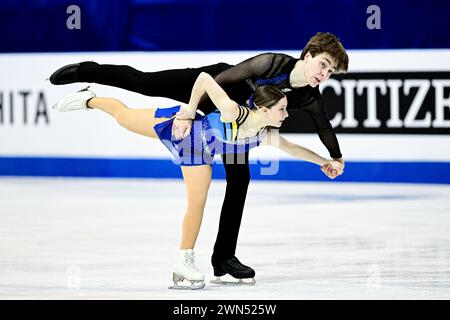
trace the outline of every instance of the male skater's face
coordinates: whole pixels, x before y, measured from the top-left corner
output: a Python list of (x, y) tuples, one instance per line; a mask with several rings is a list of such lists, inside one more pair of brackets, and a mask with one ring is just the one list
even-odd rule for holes
[(333, 58), (326, 52), (318, 54), (314, 57), (308, 52), (305, 56), (304, 60), (305, 62), (305, 76), (308, 82), (311, 87), (315, 87), (321, 83), (329, 79), (330, 75), (336, 71), (335, 62)]

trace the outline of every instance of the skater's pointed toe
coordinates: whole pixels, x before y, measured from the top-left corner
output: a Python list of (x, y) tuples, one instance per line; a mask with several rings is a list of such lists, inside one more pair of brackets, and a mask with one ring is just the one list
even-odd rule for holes
[(57, 70), (51, 75), (49, 79), (52, 84), (57, 85), (61, 85), (73, 83), (80, 81), (78, 80), (77, 71), (80, 65), (80, 63), (74, 63), (76, 64), (71, 64), (64, 66)]
[(97, 68), (99, 65), (98, 63), (91, 61), (86, 61), (84, 62), (76, 63), (63, 66), (57, 70), (51, 75), (49, 79), (52, 84), (57, 85), (62, 85), (74, 83), (79, 82), (91, 82), (88, 74)]
[(87, 105), (90, 99), (96, 96), (94, 92), (88, 90), (89, 87), (80, 91), (66, 96), (58, 102), (51, 108), (55, 109), (61, 112), (65, 112), (77, 110), (89, 110), (89, 107)]

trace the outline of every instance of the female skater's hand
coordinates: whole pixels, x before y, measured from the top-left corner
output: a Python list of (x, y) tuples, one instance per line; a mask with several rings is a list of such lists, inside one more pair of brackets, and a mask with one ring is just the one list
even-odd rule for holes
[(325, 163), (325, 164), (321, 166), (321, 170), (331, 179), (335, 178), (343, 173), (344, 164), (342, 162), (335, 160), (330, 160)]
[(175, 118), (173, 122), (172, 131), (172, 136), (179, 140), (180, 140), (186, 137), (190, 134), (192, 125), (192, 120), (188, 119), (187, 120), (183, 120)]

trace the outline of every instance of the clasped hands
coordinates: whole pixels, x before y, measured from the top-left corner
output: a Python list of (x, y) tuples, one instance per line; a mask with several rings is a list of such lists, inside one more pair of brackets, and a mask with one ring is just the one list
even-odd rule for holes
[(175, 114), (175, 118), (173, 122), (172, 131), (172, 136), (176, 139), (180, 140), (188, 136), (191, 132), (192, 124), (193, 119), (195, 119), (196, 111), (188, 105), (181, 106), (179, 111)]
[(327, 161), (328, 162), (321, 166), (321, 170), (327, 175), (330, 179), (334, 179), (338, 176), (343, 174), (344, 170), (345, 164), (342, 158), (338, 158), (340, 159), (335, 159)]

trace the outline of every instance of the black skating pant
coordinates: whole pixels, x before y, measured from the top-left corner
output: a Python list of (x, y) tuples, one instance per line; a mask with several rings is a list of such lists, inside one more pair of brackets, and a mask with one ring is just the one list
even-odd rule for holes
[[(90, 82), (117, 87), (149, 96), (167, 97), (181, 102), (188, 103), (193, 85), (200, 72), (206, 72), (213, 76), (230, 67), (230, 65), (223, 63), (203, 67), (153, 72), (143, 72), (126, 65), (102, 65), (91, 62), (81, 64), (77, 75), (80, 82)], [(250, 179), (250, 174), (248, 162), (248, 153), (241, 155), (222, 156), (225, 168), (227, 185), (225, 197), (221, 212), (218, 232), (212, 257), (212, 264), (221, 262), (234, 256), (248, 187)], [(233, 84), (222, 86), (232, 99), (239, 103), (244, 103), (251, 94), (251, 89), (244, 81)], [(200, 104), (199, 109), (206, 113), (212, 112), (215, 108), (211, 100), (207, 99)]]

